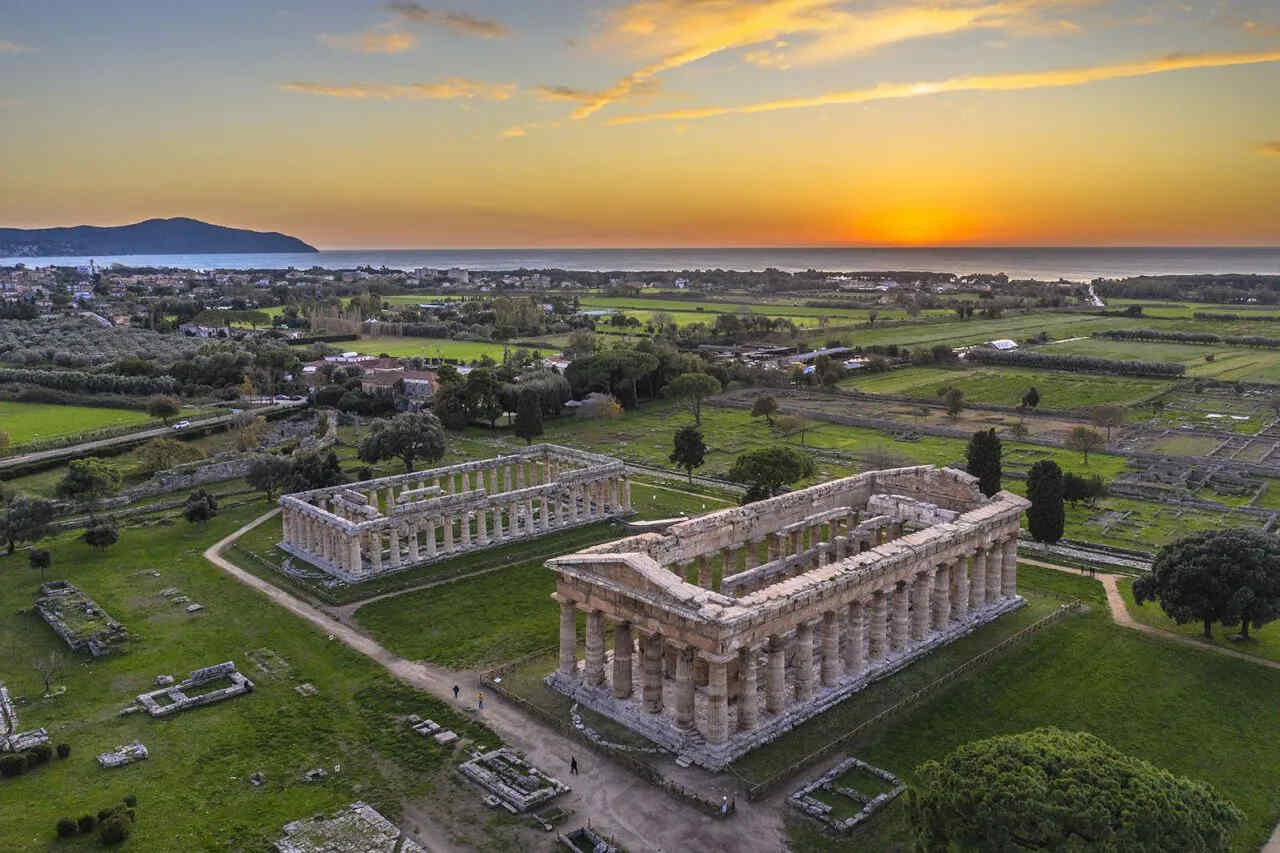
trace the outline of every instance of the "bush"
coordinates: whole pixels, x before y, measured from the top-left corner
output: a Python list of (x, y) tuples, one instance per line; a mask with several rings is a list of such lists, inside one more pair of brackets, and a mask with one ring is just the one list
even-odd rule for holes
[(63, 817), (58, 820), (56, 826), (56, 832), (59, 838), (68, 838), (75, 835), (77, 831), (77, 822), (67, 817)]
[(0, 777), (7, 778), (13, 778), (21, 775), (26, 772), (28, 765), (28, 758), (26, 754), (16, 753), (0, 756)]
[(97, 819), (99, 823), (104, 821), (113, 814), (113, 809), (100, 809), (97, 815)]
[(52, 758), (53, 752), (53, 748), (47, 742), (36, 746), (28, 751), (28, 767), (34, 767), (46, 763)]
[(99, 835), (101, 842), (105, 845), (112, 845), (121, 843), (129, 838), (132, 833), (132, 821), (126, 813), (120, 812), (111, 812), (108, 817), (99, 823)]
[(129, 794), (124, 797), (123, 802), (131, 809), (136, 808), (137, 804), (137, 799), (135, 795)]
[(83, 815), (78, 820), (78, 828), (80, 833), (88, 833), (93, 831), (97, 824), (96, 818), (92, 815)]
[(66, 759), (71, 754), (71, 748), (67, 743), (62, 743), (57, 746), (56, 750), (57, 754), (60, 759)]

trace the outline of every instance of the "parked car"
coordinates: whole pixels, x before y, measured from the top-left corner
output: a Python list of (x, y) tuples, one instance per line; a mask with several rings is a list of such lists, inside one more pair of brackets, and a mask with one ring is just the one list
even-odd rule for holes
[(183, 430), (187, 428), (191, 425), (190, 421), (185, 419), (174, 423), (171, 428), (178, 431)]

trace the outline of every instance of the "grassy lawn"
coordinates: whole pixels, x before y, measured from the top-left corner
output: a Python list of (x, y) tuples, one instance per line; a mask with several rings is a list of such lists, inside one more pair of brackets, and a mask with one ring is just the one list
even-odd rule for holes
[[(450, 755), (410, 731), (400, 720), (410, 712), (430, 717), (486, 744), (498, 742), (486, 729), (436, 699), (395, 683), (380, 667), (230, 579), (202, 559), (202, 549), (260, 512), (256, 506), (226, 512), (204, 526), (178, 525), (125, 530), (118, 545), (99, 553), (65, 535), (47, 542), (54, 559), (49, 576), (74, 581), (133, 634), (127, 654), (94, 661), (66, 653), (68, 667), (54, 683), (67, 686), (65, 694), (45, 701), (31, 659), (65, 647), (29, 609), (40, 579), (26, 567), (25, 553), (0, 558), (0, 676), (15, 697), (26, 697), (18, 708), (23, 728), (47, 727), (54, 743), (69, 743), (72, 755), (0, 784), (0, 837), (12, 851), (81, 850), (97, 848), (91, 839), (54, 842), (54, 822), (60, 817), (94, 813), (131, 793), (137, 795), (139, 823), (128, 850), (266, 850), (284, 823), (363, 798), (394, 818), (405, 800), (431, 794), (447, 810), (453, 802)], [(231, 659), (257, 684), (253, 693), (166, 719), (116, 715), (163, 672), (183, 678), (191, 669)], [(138, 739), (152, 752), (150, 760), (121, 769), (100, 770), (93, 755)], [(191, 616), (158, 594), (173, 585), (207, 609)], [(474, 794), (458, 796), (458, 831), (465, 833), (478, 826), (467, 813)], [(247, 655), (268, 648), (288, 665), (260, 670)], [(317, 766), (333, 774), (322, 783), (304, 784), (300, 775)], [(306, 681), (317, 687), (318, 697), (302, 697), (293, 688)], [(263, 772), (267, 782), (257, 789), (246, 782), (253, 772)]]
[(1207, 640), (1203, 636), (1203, 624), (1198, 622), (1179, 625), (1162, 611), (1158, 603), (1150, 601), (1139, 607), (1135, 602), (1132, 590), (1132, 580), (1125, 578), (1118, 581), (1118, 587), (1130, 613), (1136, 621), (1201, 641), (1208, 645), (1218, 646), (1280, 662), (1280, 623), (1273, 622), (1260, 629), (1251, 628), (1249, 642), (1238, 642), (1227, 639), (1228, 635), (1238, 634), (1239, 626), (1225, 628), (1219, 624), (1212, 625), (1213, 637)]
[(1112, 341), (1101, 337), (1053, 345), (1047, 351), (1055, 353), (1088, 355), (1109, 358), (1178, 362), (1187, 365), (1187, 376), (1234, 380), (1264, 382), (1280, 382), (1280, 351), (1272, 350), (1157, 342)]
[(1168, 380), (1127, 377), (1118, 377), (1049, 371), (1034, 371), (987, 367), (951, 370), (943, 368), (914, 367), (846, 380), (842, 385), (863, 392), (937, 400), (939, 389), (953, 387), (962, 391), (967, 402), (1016, 406), (1029, 387), (1035, 386), (1040, 395), (1040, 407), (1047, 409), (1078, 409), (1104, 403), (1131, 403), (1147, 398), (1169, 387)]
[(392, 336), (382, 337), (369, 337), (337, 344), (344, 350), (376, 355), (384, 354), (395, 357), (423, 356), (429, 358), (445, 358), (472, 361), (487, 355), (497, 361), (502, 361), (505, 345), (498, 343)]
[[(1273, 711), (1280, 688), (1280, 672), (1168, 643), (1113, 625), (1101, 604), (1086, 615), (1069, 617), (1034, 636), (982, 670), (853, 744), (850, 753), (913, 782), (915, 768), (925, 760), (937, 759), (968, 741), (1045, 726), (1090, 731), (1115, 747), (1178, 774), (1210, 782), (1246, 813), (1246, 822), (1235, 838), (1232, 850), (1256, 851), (1269, 835), (1280, 812), (1280, 718)], [(897, 803), (848, 840), (815, 836), (812, 822), (787, 821), (796, 849), (844, 851), (909, 849), (910, 836), (904, 807)], [(1062, 581), (1097, 588), (1096, 582), (1064, 575)], [(1036, 582), (1029, 567), (1022, 567), (1018, 580)]]
[(16, 445), (122, 425), (145, 424), (153, 420), (144, 411), (114, 408), (0, 401), (0, 429), (8, 433), (12, 444)]

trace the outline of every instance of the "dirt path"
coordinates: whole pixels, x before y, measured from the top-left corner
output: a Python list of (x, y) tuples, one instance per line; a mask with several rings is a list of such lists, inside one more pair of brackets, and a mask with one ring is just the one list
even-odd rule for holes
[[(737, 795), (737, 815), (726, 821), (715, 820), (664, 794), (631, 773), (531, 719), (491, 692), (479, 717), (509, 744), (528, 753), (531, 762), (571, 782), (574, 789), (557, 803), (575, 812), (573, 824), (592, 824), (615, 835), (622, 845), (635, 851), (722, 850), (769, 853), (785, 849), (778, 804), (772, 800), (754, 804)], [(475, 676), (399, 657), (363, 633), (314, 606), (231, 563), (219, 552), (238, 537), (275, 516), (278, 508), (258, 518), (206, 549), (203, 557), (232, 577), (386, 668), (394, 677), (451, 703), (453, 684), (462, 686), (463, 706), (473, 705), (479, 687)], [(727, 777), (704, 774), (704, 793), (720, 792)], [(578, 756), (581, 774), (570, 780), (568, 774), (569, 756)]]
[[(1170, 640), (1189, 647), (1246, 661), (1273, 669), (1280, 669), (1280, 662), (1214, 645), (1210, 645), (1193, 638), (1141, 623), (1133, 618), (1116, 584), (1121, 575), (1098, 572), (1089, 576), (1099, 580), (1104, 588), (1111, 617), (1116, 624), (1150, 635)], [(1079, 570), (1032, 559), (1019, 558), (1018, 562), (1077, 575), (1081, 574)], [(1280, 844), (1280, 837), (1273, 840)], [(1280, 853), (1279, 847), (1274, 853)]]

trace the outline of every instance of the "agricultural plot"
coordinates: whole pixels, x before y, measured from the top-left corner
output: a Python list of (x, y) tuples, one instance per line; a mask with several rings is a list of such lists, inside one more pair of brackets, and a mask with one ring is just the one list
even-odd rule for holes
[(500, 363), (508, 346), (501, 343), (480, 342), (393, 336), (380, 337), (369, 337), (339, 344), (342, 349), (372, 355), (384, 354), (395, 357), (409, 357), (418, 356), (434, 359), (442, 358), (469, 361), (477, 360), (487, 355)]
[(129, 409), (0, 401), (0, 429), (8, 433), (14, 445), (88, 432), (104, 428), (146, 423), (152, 420), (144, 411)]
[(1159, 342), (1115, 341), (1098, 337), (1053, 345), (1047, 352), (1086, 355), (1117, 359), (1178, 362), (1186, 365), (1186, 375), (1230, 381), (1261, 382), (1280, 382), (1280, 350), (1272, 350)]
[(1034, 386), (1040, 394), (1040, 409), (1082, 409), (1104, 403), (1136, 403), (1171, 387), (1168, 380), (1133, 377), (1114, 377), (1052, 371), (1015, 370), (998, 367), (982, 367), (959, 369), (912, 367), (873, 375), (859, 376), (843, 381), (840, 386), (868, 393), (936, 400), (941, 390), (954, 387), (963, 392), (965, 401), (1016, 407), (1027, 389)]

